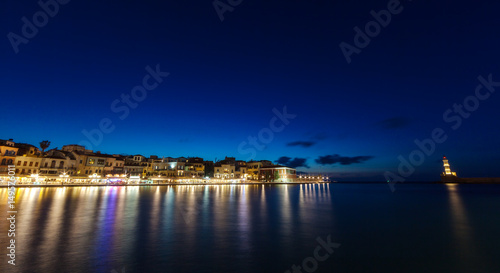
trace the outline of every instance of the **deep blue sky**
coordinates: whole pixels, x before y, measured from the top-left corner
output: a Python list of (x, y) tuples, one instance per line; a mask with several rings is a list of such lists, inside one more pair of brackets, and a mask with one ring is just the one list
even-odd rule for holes
[[(21, 35), (23, 15), (32, 21), (33, 14), (41, 9), (36, 1), (6, 0), (1, 6), (2, 53), (0, 87), (2, 91), (1, 124), (0, 138), (36, 144), (42, 140), (51, 140), (52, 148), (87, 140), (81, 131), (97, 128), (101, 119), (110, 118), (116, 130), (104, 135), (102, 143), (92, 148), (103, 152), (168, 156), (199, 156), (210, 160), (231, 156), (246, 160), (250, 155), (238, 153), (238, 145), (268, 126), (274, 115), (272, 109), (287, 107), (289, 113), (298, 115), (254, 158), (274, 160), (289, 156), (291, 163), (304, 163), (310, 168), (298, 167), (303, 171), (332, 172), (337, 180), (384, 180), (384, 170), (398, 174), (399, 154), (407, 158), (416, 147), (413, 140), (429, 138), (434, 127), (441, 127), (449, 137), (405, 180), (438, 180), (442, 167), (440, 159), (444, 153), (460, 176), (499, 176), (500, 152), (498, 119), (500, 113), (498, 92), (491, 94), (455, 131), (442, 119), (445, 111), (474, 93), (480, 75), (500, 81), (499, 4), (495, 1), (401, 1), (402, 12), (392, 16), (391, 22), (359, 53), (351, 56), (352, 62), (348, 65), (338, 45), (343, 41), (353, 45), (354, 27), (364, 28), (373, 18), (369, 11), (386, 9), (388, 1), (327, 1), (315, 0), (269, 1), (245, 0), (232, 11), (224, 13), (224, 21), (220, 21), (211, 1), (72, 1), (60, 7), (59, 12), (15, 53), (8, 37), (9, 32)], [(110, 108), (111, 103), (140, 83), (147, 73), (145, 67), (158, 65), (171, 74), (122, 120)]]

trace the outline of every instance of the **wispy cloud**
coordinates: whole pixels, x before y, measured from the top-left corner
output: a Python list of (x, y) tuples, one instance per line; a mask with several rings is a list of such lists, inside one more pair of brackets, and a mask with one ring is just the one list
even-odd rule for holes
[(297, 141), (293, 142), (287, 143), (287, 146), (293, 147), (295, 146), (299, 146), (307, 148), (312, 146), (317, 143), (316, 142), (310, 141)]
[(321, 165), (330, 165), (338, 163), (342, 165), (349, 165), (353, 164), (364, 163), (363, 162), (373, 158), (373, 156), (354, 156), (356, 157), (341, 156), (337, 154), (332, 155), (320, 156), (319, 157), (319, 158), (315, 160), (315, 162)]
[(306, 164), (307, 159), (305, 158), (295, 158), (293, 159), (289, 157), (283, 156), (277, 160), (275, 161), (279, 164), (293, 168), (303, 167), (308, 168), (310, 167)]

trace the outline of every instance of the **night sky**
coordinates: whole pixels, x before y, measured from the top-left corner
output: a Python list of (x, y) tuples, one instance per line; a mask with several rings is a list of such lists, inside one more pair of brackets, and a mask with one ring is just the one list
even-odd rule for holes
[[(50, 140), (53, 148), (69, 144), (88, 143), (87, 147), (100, 152), (168, 156), (198, 156), (210, 160), (233, 156), (240, 160), (266, 159), (296, 167), (299, 171), (331, 173), (336, 180), (385, 180), (385, 170), (399, 175), (400, 155), (408, 161), (411, 153), (419, 148), (414, 141), (432, 138), (434, 128), (441, 128), (440, 143), (426, 153), (414, 152), (415, 171), (403, 177), (408, 181), (438, 180), (442, 167), (441, 159), (444, 153), (459, 176), (500, 176), (500, 130), (498, 125), (500, 94), (494, 91), (496, 82), (500, 82), (500, 41), (498, 37), (500, 4), (496, 1), (400, 1), (343, 1), (299, 0), (288, 1), (224, 0), (214, 3), (217, 8), (226, 10), (220, 18), (213, 1), (146, 1), (130, 0), (85, 1), (73, 0), (59, 7), (46, 22), (42, 20), (35, 34), (26, 32), (31, 38), (23, 37), (23, 16), (33, 23), (33, 15), (42, 10), (37, 1), (5, 0), (1, 6), (2, 53), (0, 86), (2, 93), (0, 138), (38, 145), (41, 140)], [(365, 26), (374, 19), (371, 11), (387, 10), (389, 5), (392, 9), (391, 20), (367, 41), (358, 37), (358, 46), (347, 59), (340, 48), (341, 42), (355, 47), (355, 26), (365, 32)], [(95, 132), (101, 123), (113, 132), (102, 133), (102, 140), (89, 140), (82, 131)], [(133, 88), (138, 102), (125, 103), (122, 96), (131, 96)], [(460, 114), (453, 106), (465, 101), (470, 105)], [(491, 84), (476, 91), (480, 75), (487, 81)], [(285, 109), (289, 118), (274, 118)], [(255, 136), (259, 143), (254, 147), (248, 141)], [(143, 78), (152, 74), (145, 82), (150, 90), (144, 89)]]

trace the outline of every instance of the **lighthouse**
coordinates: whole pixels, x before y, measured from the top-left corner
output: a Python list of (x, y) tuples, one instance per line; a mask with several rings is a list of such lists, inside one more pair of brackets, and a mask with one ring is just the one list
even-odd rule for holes
[(458, 178), (456, 172), (452, 172), (450, 168), (450, 165), (446, 156), (443, 156), (443, 163), (444, 171), (441, 175), (441, 181), (444, 183), (491, 183), (500, 184), (500, 177), (484, 177), (464, 178)]
[(449, 162), (445, 155), (444, 157), (443, 155), (443, 162), (444, 172), (441, 174), (443, 182), (444, 181), (454, 181), (457, 176), (456, 172), (453, 172), (451, 171)]

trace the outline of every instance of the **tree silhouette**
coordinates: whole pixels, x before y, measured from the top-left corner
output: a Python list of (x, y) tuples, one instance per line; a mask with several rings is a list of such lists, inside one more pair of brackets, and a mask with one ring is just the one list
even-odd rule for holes
[(43, 140), (45, 141), (40, 142), (40, 147), (42, 150), (42, 154), (44, 153), (45, 149), (46, 149), (50, 146), (51, 142), (47, 140)]

